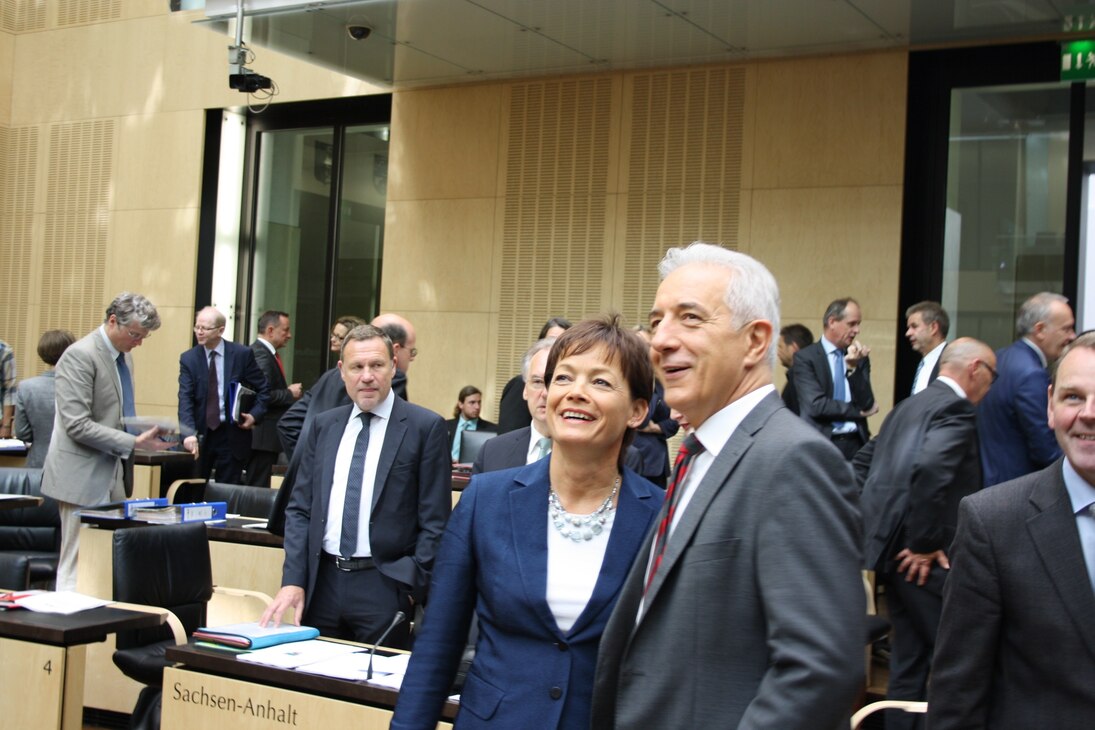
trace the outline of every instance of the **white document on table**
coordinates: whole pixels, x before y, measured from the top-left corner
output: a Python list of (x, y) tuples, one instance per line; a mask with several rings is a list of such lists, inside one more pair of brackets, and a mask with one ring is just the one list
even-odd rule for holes
[(55, 592), (44, 592), (19, 598), (16, 602), (19, 607), (35, 612), (61, 614), (72, 614), (107, 605), (113, 601), (101, 599), (71, 591), (59, 591)]
[(268, 647), (240, 655), (236, 658), (241, 661), (288, 669), (293, 669), (341, 655), (362, 651), (360, 646), (313, 639)]
[(375, 685), (387, 676), (397, 676), (400, 683), (406, 670), (410, 654), (401, 654), (390, 656), (375, 655), (373, 663), (373, 680), (367, 680), (369, 663), (369, 652), (340, 655), (326, 660), (298, 667), (298, 671), (354, 681), (370, 681)]

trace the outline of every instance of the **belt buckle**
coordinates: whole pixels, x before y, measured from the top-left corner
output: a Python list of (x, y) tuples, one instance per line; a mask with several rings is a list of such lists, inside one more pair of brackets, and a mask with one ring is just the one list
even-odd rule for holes
[(346, 559), (339, 556), (335, 556), (335, 561), (336, 569), (342, 572), (352, 572), (352, 568), (351, 568), (343, 564), (347, 563), (352, 563), (354, 559)]

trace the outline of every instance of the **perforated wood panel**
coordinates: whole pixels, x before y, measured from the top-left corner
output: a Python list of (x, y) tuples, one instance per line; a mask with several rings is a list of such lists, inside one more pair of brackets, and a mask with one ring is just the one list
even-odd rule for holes
[(0, 0), (0, 29), (9, 32), (16, 32), (40, 30), (45, 29), (45, 16), (46, 0)]
[(509, 112), (509, 143), (506, 160), (506, 178), (496, 386), (498, 394), (507, 380), (515, 374), (521, 357), (549, 316), (564, 316), (574, 319), (599, 312), (603, 308), (606, 211), (612, 94), (612, 79), (604, 78), (514, 84)]
[(120, 18), (121, 14), (121, 0), (57, 0), (57, 24), (61, 27), (65, 26), (113, 20)]
[[(0, 127), (0, 283), (5, 291), (5, 301), (12, 303), (30, 303), (32, 294), (31, 275), (33, 247), (33, 216), (36, 179), (36, 160), (38, 152), (38, 132), (36, 128), (14, 128)], [(17, 369), (20, 378), (24, 377), (34, 365), (33, 347), (38, 338), (29, 336), (27, 310), (22, 306), (9, 306), (0, 310), (0, 337), (15, 348)]]
[[(109, 234), (113, 149), (115, 142), (115, 124), (113, 120), (55, 124), (50, 127), (44, 248), (40, 287), (41, 312), (39, 325), (42, 330), (63, 327), (77, 333), (87, 332), (102, 319), (107, 245)], [(117, 267), (139, 267), (140, 261), (117, 262)]]
[(744, 66), (636, 74), (628, 78), (631, 85), (630, 133), (626, 186), (627, 203), (621, 312), (632, 321), (645, 321), (658, 284), (657, 263), (668, 248), (703, 239), (737, 249), (739, 227), (745, 80)]

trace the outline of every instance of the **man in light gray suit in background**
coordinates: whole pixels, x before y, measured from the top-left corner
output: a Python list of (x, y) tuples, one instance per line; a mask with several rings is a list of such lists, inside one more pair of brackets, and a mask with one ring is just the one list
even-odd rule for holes
[(61, 549), (57, 577), (57, 590), (74, 590), (76, 585), (76, 564), (80, 526), (78, 514), (79, 509), (124, 499), (123, 463), (135, 449), (161, 450), (167, 447), (158, 428), (152, 428), (138, 435), (127, 433), (122, 426), (123, 415), (135, 415), (131, 350), (141, 345), (161, 323), (155, 307), (143, 296), (126, 292), (115, 298), (108, 308), (102, 325), (66, 349), (55, 369), (56, 414), (51, 445), (46, 457), (42, 481), (42, 493), (57, 500), (61, 519)]
[(752, 257), (698, 242), (685, 249), (670, 249), (660, 267), (663, 278), (650, 316), (653, 360), (665, 388), (665, 400), (696, 428), (685, 443), (695, 457), (675, 469), (658, 523), (641, 548), (602, 638), (594, 690), (592, 726), (598, 728), (735, 728), (825, 730), (844, 727), (862, 682), (865, 603), (860, 574), (860, 526), (853, 472), (833, 445), (784, 406), (772, 383), (780, 294), (771, 273)]

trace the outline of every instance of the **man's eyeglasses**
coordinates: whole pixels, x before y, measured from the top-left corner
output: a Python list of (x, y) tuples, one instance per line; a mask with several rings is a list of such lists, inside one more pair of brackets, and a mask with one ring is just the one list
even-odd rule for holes
[(528, 380), (527, 384), (530, 389), (534, 391), (538, 391), (542, 390), (546, 387), (546, 383), (543, 378), (533, 377)]
[(135, 332), (127, 328), (123, 327), (123, 331), (127, 334), (128, 337), (134, 341), (141, 341), (149, 339), (152, 335), (152, 332), (145, 333)]
[(196, 333), (203, 334), (208, 332), (212, 332), (217, 330), (223, 328), (223, 325), (219, 326), (208, 327), (197, 325), (193, 328)]
[(991, 384), (994, 384), (997, 380), (999, 376), (999, 372), (987, 363), (983, 361), (978, 361), (978, 363), (988, 369), (991, 374)]

